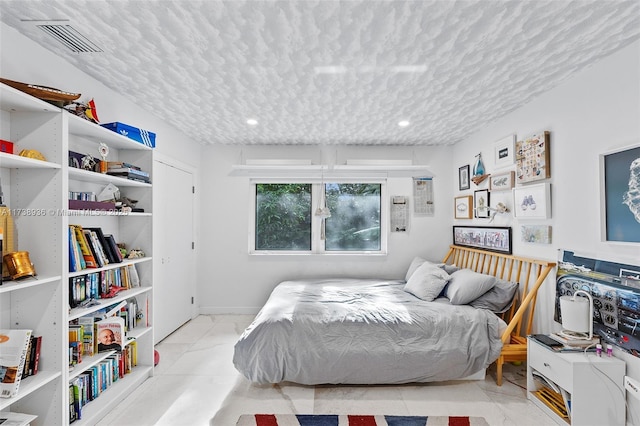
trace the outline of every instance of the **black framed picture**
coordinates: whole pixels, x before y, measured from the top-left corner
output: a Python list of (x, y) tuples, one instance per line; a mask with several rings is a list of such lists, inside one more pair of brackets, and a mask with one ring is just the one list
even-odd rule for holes
[(503, 253), (508, 254), (512, 254), (512, 238), (511, 227), (496, 227), (474, 226), (461, 226), (453, 225), (453, 243), (456, 245)]
[(603, 240), (609, 242), (640, 243), (640, 182), (640, 146), (636, 146), (603, 155), (601, 155), (602, 172), (601, 181), (604, 188), (602, 201), (604, 213), (603, 228)]
[(490, 218), (489, 201), (490, 192), (486, 189), (474, 191), (474, 209), (476, 218)]
[(466, 165), (459, 168), (459, 190), (466, 190), (470, 189), (470, 165)]

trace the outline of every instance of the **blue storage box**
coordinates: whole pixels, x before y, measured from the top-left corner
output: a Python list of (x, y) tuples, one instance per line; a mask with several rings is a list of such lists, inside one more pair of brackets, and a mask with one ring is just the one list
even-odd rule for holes
[(109, 123), (101, 124), (101, 126), (120, 134), (145, 145), (154, 148), (155, 146), (155, 139), (156, 135), (155, 133), (118, 122)]

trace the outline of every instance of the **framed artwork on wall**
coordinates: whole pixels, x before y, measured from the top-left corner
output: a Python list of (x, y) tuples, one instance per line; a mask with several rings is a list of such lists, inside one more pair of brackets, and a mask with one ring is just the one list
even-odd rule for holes
[(640, 144), (621, 150), (601, 155), (601, 187), (603, 216), (603, 240), (611, 242), (621, 242), (640, 243)]
[(551, 235), (552, 227), (549, 225), (521, 225), (521, 240), (524, 242), (536, 243), (541, 244), (551, 244)]
[(474, 209), (476, 218), (490, 218), (489, 201), (489, 190), (484, 189), (474, 191)]
[(498, 252), (508, 254), (512, 254), (512, 236), (510, 227), (495, 227), (473, 226), (459, 226), (453, 225), (453, 242), (457, 245)]
[(518, 183), (526, 183), (546, 179), (550, 177), (550, 150), (549, 146), (550, 140), (550, 134), (547, 130), (533, 135), (522, 141), (516, 142), (516, 177)]
[(490, 191), (503, 191), (510, 190), (514, 187), (515, 177), (515, 172), (513, 171), (497, 174), (492, 174), (489, 179), (489, 187)]
[(466, 165), (459, 168), (459, 190), (466, 190), (470, 189), (470, 165)]
[(455, 197), (454, 202), (454, 219), (472, 219), (473, 207), (472, 208), (473, 198), (470, 194), (466, 196)]
[(515, 152), (515, 143), (516, 135), (512, 134), (503, 138), (499, 140), (494, 143), (494, 164), (496, 168), (500, 168), (509, 166), (513, 165), (515, 157), (514, 150)]
[(519, 219), (547, 219), (551, 217), (551, 200), (550, 183), (545, 183), (517, 187), (513, 189), (514, 201), (514, 216)]

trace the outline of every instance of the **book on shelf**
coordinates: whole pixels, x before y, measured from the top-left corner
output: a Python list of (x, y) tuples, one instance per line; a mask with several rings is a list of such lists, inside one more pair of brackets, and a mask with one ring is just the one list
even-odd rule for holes
[(120, 263), (121, 261), (117, 255), (117, 254), (112, 251), (110, 244), (107, 239), (101, 228), (96, 227), (94, 228), (86, 228), (91, 231), (96, 233), (97, 238), (102, 247), (103, 251), (107, 258), (109, 263)]
[(127, 162), (113, 161), (108, 161), (107, 164), (108, 169), (113, 168), (128, 168), (137, 170), (141, 170), (141, 168), (140, 167)]
[(103, 267), (109, 263), (108, 259), (102, 248), (102, 246), (98, 239), (96, 232), (88, 229), (84, 229), (85, 235), (87, 235), (88, 239), (91, 244), (92, 252), (94, 253), (94, 257), (99, 266), (99, 267)]
[(141, 170), (128, 167), (110, 167), (107, 172), (107, 174), (114, 175), (129, 175), (149, 178), (149, 173)]
[(75, 233), (76, 239), (79, 243), (80, 251), (85, 263), (85, 268), (94, 268), (98, 267), (98, 266), (89, 245), (89, 242), (86, 238), (83, 228), (79, 225), (68, 225), (72, 227)]
[(77, 418), (75, 410), (75, 404), (74, 387), (72, 383), (69, 383), (69, 423), (74, 423), (77, 419)]
[(22, 379), (37, 374), (39, 366), (40, 351), (41, 349), (42, 336), (36, 336), (32, 335), (29, 343), (27, 351), (22, 375)]
[(79, 325), (83, 325), (83, 354), (87, 356), (93, 356), (96, 351), (96, 342), (94, 336), (95, 321), (93, 316), (89, 315), (89, 316), (80, 317), (77, 321)]
[(98, 352), (110, 351), (113, 350), (120, 351), (124, 348), (125, 334), (125, 326), (124, 319), (118, 316), (112, 316), (98, 321), (96, 326), (98, 343)]
[(22, 329), (0, 329), (0, 397), (7, 398), (11, 398), (17, 394), (22, 376), (26, 355), (32, 334), (32, 330)]
[(109, 249), (110, 249), (113, 255), (114, 259), (116, 259), (115, 263), (121, 263), (123, 260), (123, 258), (119, 248), (112, 234), (105, 234), (105, 238), (107, 241), (109, 245)]
[(35, 420), (38, 416), (29, 414), (16, 412), (10, 412), (2, 411), (0, 414), (0, 426), (27, 426), (31, 424), (31, 422)]

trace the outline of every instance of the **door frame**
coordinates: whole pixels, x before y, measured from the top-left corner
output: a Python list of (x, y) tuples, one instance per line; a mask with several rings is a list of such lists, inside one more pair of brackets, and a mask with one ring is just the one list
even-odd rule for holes
[[(178, 169), (191, 174), (193, 187), (197, 187), (193, 197), (192, 209), (193, 213), (192, 230), (192, 236), (195, 247), (193, 251), (195, 272), (193, 278), (192, 289), (194, 297), (194, 302), (191, 306), (190, 316), (193, 320), (199, 313), (199, 302), (198, 289), (196, 284), (198, 275), (197, 264), (199, 243), (197, 240), (197, 232), (199, 220), (199, 210), (197, 207), (199, 204), (199, 192), (197, 189), (199, 180), (197, 167), (192, 166), (161, 153), (155, 152), (154, 154), (153, 161)], [(154, 229), (161, 229), (154, 221)], [(154, 187), (154, 189), (161, 190), (163, 189)], [(153, 198), (155, 204), (156, 197)], [(154, 212), (156, 207), (154, 203)]]

